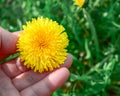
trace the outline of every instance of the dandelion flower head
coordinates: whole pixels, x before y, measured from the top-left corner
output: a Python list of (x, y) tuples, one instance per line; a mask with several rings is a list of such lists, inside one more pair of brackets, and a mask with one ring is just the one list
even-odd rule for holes
[(75, 5), (77, 5), (81, 7), (84, 5), (85, 1), (86, 0), (74, 0)]
[(30, 68), (34, 70), (34, 72), (39, 71), (37, 72), (51, 71), (56, 68), (59, 68), (61, 64), (63, 64), (66, 59), (67, 53), (67, 49), (65, 49), (67, 46), (69, 41), (66, 32), (63, 31), (65, 30), (63, 26), (58, 24), (56, 21), (53, 21), (47, 18), (38, 17), (37, 19), (33, 18), (32, 21), (28, 21), (26, 25), (23, 26), (23, 33), (22, 31), (19, 35), (19, 39), (17, 45), (18, 50), (20, 53), (20, 58), (23, 63), (24, 61), (24, 65), (28, 68)]

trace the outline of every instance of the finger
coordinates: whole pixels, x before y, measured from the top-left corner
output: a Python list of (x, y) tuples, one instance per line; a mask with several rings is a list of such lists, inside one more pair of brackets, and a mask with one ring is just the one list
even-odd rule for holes
[(47, 76), (50, 72), (45, 72), (41, 74), (42, 73), (36, 72), (36, 73), (31, 70), (26, 72), (22, 74), (21, 74), (13, 79), (12, 81), (16, 88), (20, 91), (28, 87), (41, 80)]
[(16, 58), (14, 59), (9, 61), (1, 65), (2, 68), (5, 73), (11, 78), (13, 78), (20, 74), (29, 70), (29, 68), (28, 70), (25, 66), (24, 67), (22, 62), (20, 62), (20, 58)]
[(64, 63), (65, 64), (61, 65), (61, 67), (65, 67), (70, 68), (72, 64), (72, 55), (70, 54), (68, 54), (67, 58)]
[(9, 32), (8, 31), (3, 29), (3, 28), (0, 27), (0, 60), (1, 60), (8, 56), (16, 51), (16, 45), (18, 38), (18, 36)]
[[(17, 59), (14, 59), (3, 64), (2, 63), (2, 67), (4, 71), (10, 78), (14, 78), (22, 73), (23, 73), (25, 74), (23, 75), (28, 74), (23, 72), (25, 72), (29, 70), (30, 69), (28, 69), (23, 65), (24, 64), (20, 62), (20, 58), (15, 58)], [(67, 57), (67, 58), (64, 64), (60, 66), (65, 67), (69, 68), (71, 66), (72, 62), (72, 56), (69, 54)], [(16, 79), (17, 81), (18, 79), (18, 78)], [(33, 76), (32, 78), (34, 78)], [(19, 79), (20, 79), (21, 78), (19, 78)]]
[[(35, 73), (32, 71), (29, 71), (25, 72), (21, 74), (20, 75), (15, 77), (13, 80), (14, 85), (15, 85), (18, 90), (21, 90), (28, 87), (29, 86), (37, 82), (47, 76), (50, 72), (45, 72), (41, 74), (42, 73)], [(61, 66), (64, 67), (69, 68), (70, 67), (72, 63), (72, 58), (70, 54), (69, 56), (68, 54), (67, 59), (63, 65)]]
[(1, 69), (0, 71), (0, 96), (20, 96), (20, 94), (19, 93), (13, 85), (11, 81)]
[(67, 79), (68, 79), (69, 73), (68, 69), (66, 68), (61, 68), (53, 72), (43, 79), (32, 86), (29, 87), (21, 91), (21, 95), (24, 96), (49, 96), (53, 91), (57, 89), (64, 84)]

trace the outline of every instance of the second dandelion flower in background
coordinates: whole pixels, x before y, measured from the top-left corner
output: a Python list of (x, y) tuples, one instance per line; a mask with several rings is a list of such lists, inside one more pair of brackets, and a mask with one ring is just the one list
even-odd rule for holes
[(73, 0), (75, 5), (80, 6), (78, 7), (83, 7), (84, 3), (85, 5), (85, 0)]

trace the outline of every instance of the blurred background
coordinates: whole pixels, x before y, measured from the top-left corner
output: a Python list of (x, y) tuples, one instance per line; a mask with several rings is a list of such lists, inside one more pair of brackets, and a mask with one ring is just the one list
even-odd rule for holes
[(85, 2), (82, 8), (79, 6), (75, 5), (73, 0), (0, 0), (0, 26), (10, 31), (11, 32), (22, 30), (22, 25), (24, 25), (26, 21), (28, 21), (32, 19), (32, 18), (36, 18), (40, 16), (47, 17), (51, 19), (56, 21), (64, 26), (68, 35), (70, 41), (69, 44), (68, 48), (68, 52), (72, 54), (73, 58), (73, 63), (70, 69), (70, 73), (71, 73), (69, 78), (65, 85), (62, 86), (62, 87), (52, 94), (52, 96), (120, 96), (120, 0), (85, 0)]

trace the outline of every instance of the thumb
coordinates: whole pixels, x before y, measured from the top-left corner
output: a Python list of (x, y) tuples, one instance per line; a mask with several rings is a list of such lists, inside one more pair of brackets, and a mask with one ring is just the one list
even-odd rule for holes
[(18, 39), (18, 35), (14, 33), (11, 33), (4, 29), (0, 27), (0, 60), (1, 60), (8, 56), (16, 51), (16, 44)]

